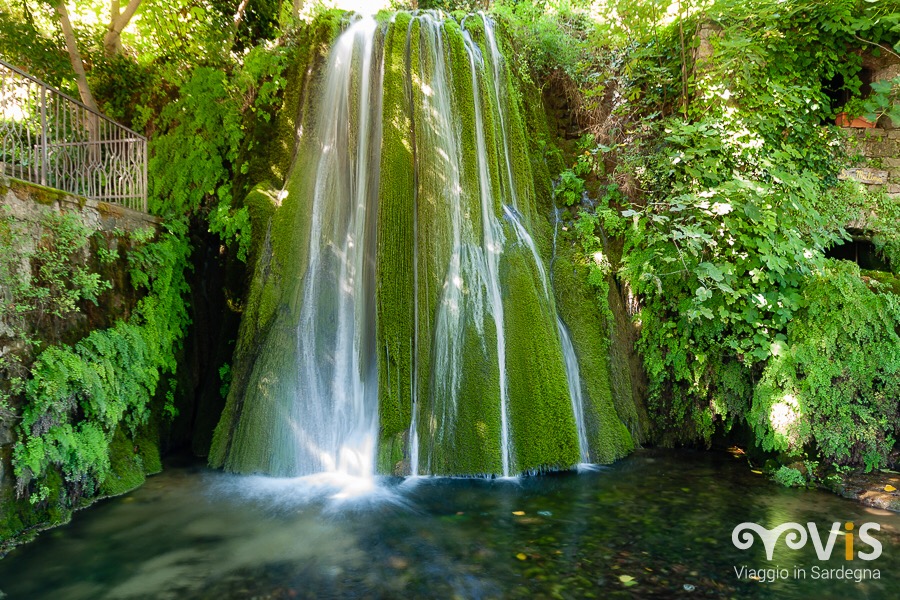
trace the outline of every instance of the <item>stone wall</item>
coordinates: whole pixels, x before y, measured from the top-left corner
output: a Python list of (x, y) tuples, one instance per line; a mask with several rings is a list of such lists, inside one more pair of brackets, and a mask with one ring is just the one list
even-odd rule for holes
[(900, 129), (888, 129), (880, 126), (875, 128), (859, 129), (845, 128), (848, 138), (848, 150), (859, 158), (854, 168), (847, 169), (839, 176), (844, 179), (853, 179), (865, 184), (871, 191), (884, 190), (889, 197), (900, 202)]
[(71, 195), (58, 190), (19, 180), (0, 176), (0, 207), (4, 207), (16, 219), (26, 223), (37, 224), (46, 211), (73, 211), (81, 213), (82, 221), (94, 229), (111, 233), (116, 231), (129, 232), (148, 226), (156, 228), (161, 221), (156, 217), (114, 204)]
[[(128, 234), (149, 227), (156, 230), (160, 224), (157, 218), (116, 205), (86, 199), (18, 180), (0, 177), (0, 221), (10, 220), (17, 237), (13, 241), (16, 256), (31, 254), (41, 242), (48, 213), (66, 212), (77, 215), (79, 221), (91, 231), (100, 233), (93, 236), (82, 257), (74, 257), (111, 283), (111, 287), (99, 296), (96, 303), (84, 302), (70, 315), (62, 319), (26, 315), (24, 327), (32, 337), (45, 343), (74, 343), (92, 329), (109, 327), (119, 319), (127, 319), (139, 297), (130, 282), (126, 251), (132, 243)], [(16, 439), (16, 427), (23, 398), (11, 398), (12, 415), (0, 409), (0, 526), (15, 494), (11, 458)], [(3, 320), (6, 311), (0, 311), (0, 359), (16, 354), (26, 364), (32, 360), (36, 349), (28, 348), (21, 336), (22, 326), (15, 328)], [(17, 257), (10, 261), (7, 255), (8, 277), (11, 283), (37, 268), (26, 258), (16, 265)], [(99, 248), (115, 253), (119, 257), (109, 260), (98, 260)], [(0, 302), (8, 301), (12, 296), (12, 289), (0, 289)], [(0, 378), (9, 377), (7, 373), (0, 372)]]

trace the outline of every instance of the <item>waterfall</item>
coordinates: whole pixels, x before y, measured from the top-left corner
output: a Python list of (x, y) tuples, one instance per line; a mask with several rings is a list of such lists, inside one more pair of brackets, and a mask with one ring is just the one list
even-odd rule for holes
[(493, 23), (483, 12), (479, 12), (483, 20), (486, 40), (489, 51), (489, 59), (492, 69), (495, 98), (498, 108), (498, 117), (500, 124), (500, 137), (502, 141), (504, 161), (506, 172), (503, 188), (508, 191), (509, 201), (514, 209), (519, 210), (515, 181), (509, 147), (509, 136), (506, 123), (507, 119), (506, 98), (505, 90), (501, 87), (501, 83), (504, 79), (501, 74), (501, 66), (503, 58), (498, 46)]
[[(575, 416), (579, 442), (579, 450), (582, 466), (591, 463), (590, 450), (584, 412), (584, 395), (580, 371), (574, 346), (569, 332), (561, 318), (557, 314), (557, 327), (560, 336), (566, 367), (567, 380), (572, 403), (573, 412)], [(557, 251), (558, 231), (560, 222), (559, 209), (554, 208), (554, 222), (551, 266), (556, 257)]]
[[(364, 477), (373, 475), (377, 428), (377, 384), (371, 297), (374, 284), (372, 218), (377, 200), (377, 169), (370, 168), (380, 160), (380, 111), (381, 65), (375, 56), (376, 21), (370, 17), (356, 20), (336, 42), (332, 50), (322, 91), (320, 126), (317, 137), (321, 152), (313, 173), (315, 184), (313, 199), (307, 275), (303, 283), (300, 317), (297, 326), (298, 381), (291, 422), (296, 437), (295, 465), (296, 473), (337, 472)], [(347, 123), (355, 123), (357, 134), (353, 136)]]
[(509, 93), (512, 83), (492, 21), (483, 13), (458, 21), (437, 11), (395, 14), (389, 21), (354, 17), (334, 41), (326, 61), (310, 68), (308, 101), (295, 128), (299, 133), (295, 155), (252, 285), (251, 302), (242, 322), (243, 358), (236, 362), (235, 383), (214, 440), (210, 463), (243, 472), (308, 475), (325, 472), (371, 479), (375, 474), (509, 476), (546, 469), (571, 468), (591, 456), (585, 429), (585, 397), (572, 338), (556, 311), (551, 279), (539, 253), (532, 221), (536, 200), (519, 95)]
[(557, 317), (557, 326), (561, 341), (567, 376), (567, 380), (578, 437), (581, 464), (591, 463), (584, 413), (584, 401), (580, 373), (574, 346), (569, 333), (561, 318)]
[(464, 29), (464, 37), (469, 58), (472, 81), (475, 115), (476, 153), (483, 234), (483, 244), (480, 258), (484, 265), (488, 303), (495, 322), (500, 381), (501, 443), (501, 451), (502, 475), (507, 478), (510, 474), (511, 452), (511, 443), (509, 419), (509, 404), (506, 365), (506, 351), (504, 318), (499, 277), (499, 256), (502, 251), (504, 241), (502, 229), (499, 221), (495, 216), (493, 199), (491, 193), (492, 184), (489, 173), (481, 97), (478, 82), (479, 67), (483, 65), (481, 53), (468, 31)]

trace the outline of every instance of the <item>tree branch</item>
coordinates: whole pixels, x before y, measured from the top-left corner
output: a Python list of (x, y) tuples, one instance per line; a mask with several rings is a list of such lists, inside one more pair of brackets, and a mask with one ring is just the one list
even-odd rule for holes
[(116, 54), (121, 51), (121, 33), (128, 24), (135, 13), (142, 0), (129, 0), (123, 12), (119, 12), (119, 0), (111, 0), (110, 22), (103, 40), (104, 49), (107, 54), (111, 56)]
[(82, 102), (87, 106), (92, 109), (99, 112), (97, 105), (93, 97), (87, 82), (83, 61), (77, 46), (74, 30), (70, 21), (64, 0), (59, 0), (55, 7), (63, 32), (71, 64), (76, 76), (77, 85)]
[(241, 0), (233, 19), (233, 31), (232, 38), (236, 37), (237, 32), (243, 20), (246, 8), (250, 0)]
[(885, 51), (900, 59), (900, 54), (898, 54), (889, 48), (882, 45), (865, 39), (853, 33), (853, 37), (862, 42), (875, 46), (881, 50)]

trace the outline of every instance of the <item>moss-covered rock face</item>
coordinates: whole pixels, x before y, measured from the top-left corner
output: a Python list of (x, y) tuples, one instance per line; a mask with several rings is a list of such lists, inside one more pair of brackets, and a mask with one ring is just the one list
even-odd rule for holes
[[(295, 475), (326, 469), (365, 473), (472, 475), (505, 474), (572, 467), (585, 452), (604, 463), (630, 452), (634, 443), (617, 410), (628, 410), (628, 402), (617, 403), (609, 382), (608, 333), (581, 278), (563, 275), (563, 290), (551, 290), (552, 227), (542, 214), (549, 203), (549, 180), (533, 134), (542, 127), (533, 85), (513, 78), (492, 23), (477, 15), (456, 20), (425, 13), (398, 13), (391, 18), (348, 24), (326, 57), (321, 50), (329, 34), (337, 35), (334, 14), (322, 19), (300, 38), (310, 42), (285, 101), (299, 138), (276, 140), (270, 168), (257, 164), (252, 172), (262, 174), (247, 198), (259, 237), (254, 243), (255, 271), (242, 326), (229, 400), (213, 441), (210, 464), (235, 471)], [(573, 342), (583, 374), (584, 415), (574, 410), (556, 313), (573, 329)], [(587, 420), (590, 449), (580, 447), (577, 423)]]

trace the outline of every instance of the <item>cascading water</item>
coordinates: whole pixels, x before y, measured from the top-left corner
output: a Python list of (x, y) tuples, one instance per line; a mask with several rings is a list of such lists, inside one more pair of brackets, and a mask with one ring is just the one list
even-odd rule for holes
[(242, 323), (243, 352), (236, 361), (234, 385), (212, 447), (211, 464), (238, 471), (298, 475), (328, 472), (371, 478), (375, 473), (511, 476), (526, 471), (571, 467), (591, 456), (584, 420), (584, 398), (573, 341), (556, 313), (551, 284), (532, 227), (536, 198), (518, 96), (510, 93), (509, 73), (490, 19), (482, 14), (457, 22), (439, 12), (397, 13), (388, 23), (357, 17), (334, 41), (325, 64), (311, 67), (307, 80), (315, 82), (299, 121), (297, 151), (255, 273), (250, 305)]
[[(444, 175), (446, 186), (439, 199), (450, 224), (450, 254), (445, 274), (441, 280), (442, 292), (438, 306), (435, 329), (434, 396), (440, 400), (432, 400), (432, 423), (436, 425), (431, 434), (439, 444), (444, 437), (453, 435), (458, 406), (466, 341), (463, 334), (467, 322), (473, 323), (482, 338), (485, 314), (494, 311), (493, 298), (483, 293), (489, 278), (489, 265), (472, 223), (464, 213), (460, 139), (452, 118), (455, 113), (442, 33), (442, 21), (427, 12), (419, 17), (421, 41), (426, 50), (422, 54), (422, 113), (425, 122), (419, 124), (424, 137), (418, 147), (427, 152)], [(429, 457), (429, 472), (433, 467), (433, 458)], [(417, 439), (412, 453), (418, 455)], [(439, 410), (440, 414), (435, 416), (433, 410)], [(419, 262), (415, 256), (414, 265)]]
[(492, 183), (490, 179), (481, 96), (478, 81), (478, 75), (484, 63), (480, 50), (473, 40), (468, 30), (464, 30), (463, 34), (470, 63), (475, 114), (476, 153), (483, 236), (480, 259), (484, 262), (488, 303), (495, 325), (500, 382), (501, 450), (502, 476), (506, 477), (510, 475), (511, 459), (511, 441), (509, 419), (509, 406), (506, 364), (506, 350), (503, 306), (500, 289), (499, 264), (499, 256), (502, 252), (504, 241), (502, 227), (494, 212), (494, 202), (491, 196)]
[[(584, 396), (580, 372), (574, 346), (569, 332), (561, 318), (557, 315), (557, 326), (560, 336), (566, 367), (567, 378), (578, 434), (581, 465), (591, 464), (590, 453), (590, 447), (588, 439), (584, 413)], [(558, 232), (560, 223), (559, 209), (554, 209), (553, 256), (555, 260), (557, 249)]]
[(501, 85), (502, 78), (501, 74), (503, 57), (498, 45), (492, 21), (482, 12), (480, 12), (484, 24), (484, 28), (487, 44), (489, 61), (492, 67), (495, 99), (497, 103), (500, 128), (500, 137), (502, 141), (504, 162), (506, 174), (503, 187), (504, 191), (507, 191), (509, 201), (514, 209), (518, 210), (518, 200), (509, 146), (509, 135), (507, 130), (506, 119), (507, 109), (505, 103), (508, 100)]
[(587, 464), (591, 462), (589, 451), (589, 444), (584, 415), (584, 399), (578, 363), (573, 342), (566, 327), (561, 318), (557, 317), (557, 326), (560, 336), (565, 363), (568, 384), (578, 436), (581, 464)]
[[(370, 167), (380, 161), (380, 113), (381, 65), (375, 54), (376, 21), (365, 17), (353, 23), (334, 45), (323, 85), (319, 136), (321, 153), (313, 174), (315, 182), (308, 268), (303, 285), (300, 317), (297, 328), (298, 358), (298, 381), (292, 421), (296, 441), (295, 466), (297, 474), (334, 471), (362, 477), (373, 475), (377, 428), (377, 382), (371, 296), (374, 283), (374, 241), (372, 220), (377, 204), (377, 170)], [(355, 123), (356, 136), (352, 135), (347, 123)]]

